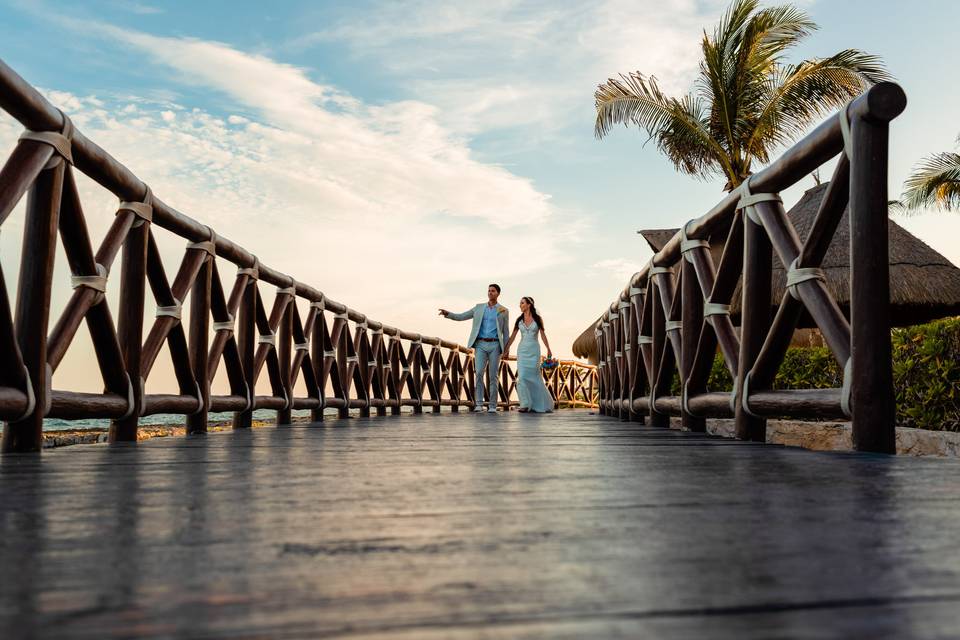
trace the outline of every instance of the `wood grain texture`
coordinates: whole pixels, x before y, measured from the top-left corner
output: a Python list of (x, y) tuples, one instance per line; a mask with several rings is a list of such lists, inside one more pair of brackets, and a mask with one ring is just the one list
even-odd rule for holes
[(546, 416), (465, 413), (348, 420), (152, 440), (136, 445), (93, 445), (0, 460), (0, 564), (13, 579), (0, 580), (0, 634), (5, 638), (104, 638), (133, 636), (231, 638), (399, 637), (403, 638), (632, 637), (734, 638), (805, 637), (931, 638), (958, 634), (960, 494), (955, 491), (958, 461), (804, 451), (646, 427), (572, 410)]

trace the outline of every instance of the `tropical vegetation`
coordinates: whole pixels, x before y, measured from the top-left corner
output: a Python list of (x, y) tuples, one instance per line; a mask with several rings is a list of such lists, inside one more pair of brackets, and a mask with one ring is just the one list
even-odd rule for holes
[[(898, 205), (908, 211), (922, 209), (960, 210), (960, 153), (944, 152), (927, 157), (916, 166), (904, 183), (904, 190)], [(960, 136), (956, 141), (960, 145)]]
[[(925, 324), (893, 329), (891, 336), (894, 385), (896, 400), (896, 426), (960, 432), (960, 318), (945, 318)], [(842, 370), (827, 347), (790, 347), (778, 372), (773, 387), (779, 389), (836, 388), (842, 386)], [(713, 391), (731, 391), (732, 379), (723, 361), (722, 355), (716, 355), (707, 387)], [(674, 382), (674, 393), (679, 395), (679, 377)]]
[(726, 179), (725, 190), (733, 190), (750, 175), (755, 163), (768, 163), (774, 149), (797, 139), (814, 120), (836, 110), (872, 84), (890, 78), (880, 58), (855, 49), (845, 49), (827, 57), (805, 60), (795, 64), (786, 62), (786, 54), (818, 28), (805, 12), (791, 5), (760, 8), (758, 0), (734, 0), (710, 36), (704, 31), (700, 69), (694, 87), (687, 95), (672, 98), (662, 91), (656, 79), (638, 71), (607, 80), (597, 88), (595, 134), (599, 139), (609, 134), (615, 124), (634, 125), (644, 130), (679, 171), (703, 179), (720, 176)]

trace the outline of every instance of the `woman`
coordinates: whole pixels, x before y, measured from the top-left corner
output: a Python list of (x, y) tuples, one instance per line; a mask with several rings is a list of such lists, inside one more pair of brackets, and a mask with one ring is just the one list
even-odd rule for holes
[(540, 353), (539, 337), (542, 337), (547, 350), (547, 357), (552, 358), (552, 351), (545, 333), (542, 319), (536, 310), (533, 297), (522, 297), (520, 303), (521, 315), (517, 320), (513, 331), (504, 349), (504, 358), (509, 357), (510, 348), (519, 331), (522, 335), (517, 354), (517, 364), (518, 376), (517, 387), (520, 403), (519, 412), (549, 412), (553, 410), (553, 400), (544, 383), (540, 369)]

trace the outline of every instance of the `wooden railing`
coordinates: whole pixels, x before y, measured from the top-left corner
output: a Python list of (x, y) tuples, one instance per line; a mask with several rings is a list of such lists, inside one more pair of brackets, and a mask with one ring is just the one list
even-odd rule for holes
[[(560, 360), (555, 368), (541, 369), (544, 382), (554, 401), (557, 408), (598, 408), (599, 378), (599, 371), (598, 367), (571, 360)], [(517, 385), (517, 373), (509, 365), (516, 362), (515, 356), (501, 361), (501, 376), (498, 388), (503, 406), (509, 397), (509, 406), (517, 406), (520, 402), (514, 399)]]
[[(628, 284), (594, 326), (600, 369), (600, 406), (602, 413), (640, 421), (648, 414), (655, 425), (667, 426), (670, 416), (681, 416), (684, 428), (703, 432), (707, 417), (735, 418), (737, 438), (764, 440), (767, 417), (852, 418), (853, 444), (859, 451), (894, 452), (895, 441), (890, 335), (887, 212), (888, 124), (905, 109), (906, 97), (899, 86), (884, 82), (870, 88), (701, 217), (689, 221)], [(829, 390), (773, 390), (773, 381), (804, 309), (815, 322), (844, 373), (843, 387)], [(836, 168), (806, 241), (802, 243), (777, 194), (839, 154)], [(825, 286), (821, 262), (848, 205), (850, 230), (850, 319), (845, 317)], [(711, 391), (706, 385), (718, 348), (735, 383), (732, 393)], [(771, 284), (773, 251), (787, 268), (787, 290), (772, 316)], [(730, 305), (737, 290), (741, 291), (739, 327), (731, 320)], [(676, 372), (681, 380), (681, 396), (672, 396), (670, 391)], [(723, 246), (722, 258), (715, 265), (710, 249), (719, 243)]]
[[(352, 408), (363, 415), (399, 414), (404, 406), (416, 413), (473, 405), (475, 382), (472, 350), (455, 343), (391, 327), (329, 298), (315, 288), (258, 261), (254, 254), (163, 202), (138, 177), (75, 128), (70, 120), (6, 65), (0, 61), (0, 106), (27, 128), (0, 172), (0, 226), (27, 193), (23, 246), (14, 316), (6, 288), (0, 276), (0, 419), (4, 420), (2, 451), (39, 451), (44, 418), (108, 418), (110, 441), (136, 441), (139, 417), (159, 413), (185, 414), (188, 433), (206, 431), (209, 412), (235, 411), (234, 427), (250, 427), (254, 409), (276, 409), (278, 423), (290, 423), (292, 409), (311, 410), (313, 420), (322, 420), (325, 408), (334, 408), (344, 417)], [(53, 389), (51, 379), (83, 321), (87, 323), (106, 390), (100, 394)], [(91, 243), (73, 172), (81, 171), (120, 199), (115, 218), (96, 250)], [(594, 400), (594, 369), (571, 362), (546, 377), (560, 405), (587, 406)], [(71, 269), (73, 292), (62, 314), (49, 331), (55, 251), (59, 234)], [(178, 390), (175, 394), (146, 394), (144, 385), (165, 342), (169, 347)], [(154, 234), (162, 229), (188, 241), (172, 283), (164, 268)], [(118, 317), (116, 324), (105, 294), (117, 254), (121, 255)], [(516, 375), (506, 361), (501, 370), (500, 406), (512, 406)], [(222, 363), (230, 386), (228, 395), (211, 395), (210, 384)], [(220, 270), (225, 262), (238, 268), (229, 292), (221, 285)], [(265, 367), (270, 381), (271, 395), (256, 396), (253, 391)], [(156, 318), (143, 326), (148, 286), (157, 306)], [(270, 309), (263, 304), (260, 291), (264, 284), (278, 287)], [(302, 376), (307, 396), (295, 397), (294, 388)], [(181, 318), (181, 305), (189, 297), (189, 318)]]

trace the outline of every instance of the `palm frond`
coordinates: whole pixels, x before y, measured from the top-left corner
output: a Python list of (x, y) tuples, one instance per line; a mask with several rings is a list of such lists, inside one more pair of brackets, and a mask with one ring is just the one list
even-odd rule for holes
[(940, 153), (925, 159), (915, 167), (904, 183), (904, 191), (901, 199), (906, 209), (911, 211), (926, 208), (941, 208), (948, 211), (960, 208), (960, 153)]
[(795, 46), (812, 33), (817, 27), (805, 12), (790, 5), (762, 9), (753, 16), (743, 34), (742, 53), (745, 65), (754, 73), (764, 73), (783, 56), (786, 51)]
[(595, 136), (602, 139), (615, 124), (636, 125), (645, 130), (678, 170), (703, 177), (720, 173), (726, 176), (728, 190), (749, 176), (753, 162), (767, 163), (774, 148), (796, 139), (817, 118), (833, 111), (874, 83), (890, 77), (879, 58), (850, 48), (823, 60), (815, 59), (790, 66), (783, 61), (788, 52), (818, 28), (805, 12), (790, 4), (762, 8), (759, 0), (733, 0), (711, 33), (702, 32), (700, 71), (691, 93), (679, 99), (662, 95), (653, 78), (647, 78), (638, 72), (610, 80), (597, 88)]
[(782, 66), (769, 76), (771, 90), (766, 103), (758, 114), (746, 147), (750, 153), (762, 155), (770, 148), (793, 141), (816, 119), (841, 108), (846, 102), (860, 94), (871, 85), (891, 78), (878, 57), (856, 50), (848, 49), (823, 59), (805, 61), (795, 66)]
[[(612, 78), (598, 87), (595, 93), (597, 116), (595, 123), (595, 135), (602, 139), (616, 124), (635, 125), (646, 130), (649, 136), (657, 141), (658, 147), (668, 156), (678, 169), (688, 173), (695, 173), (716, 162), (725, 171), (723, 150), (710, 135), (701, 119), (702, 109), (691, 95), (679, 101), (662, 93), (654, 78), (636, 72), (616, 78)], [(690, 153), (690, 158), (683, 158), (682, 153)]]
[(789, 5), (760, 10), (758, 3), (742, 0), (732, 5), (715, 30), (712, 38), (705, 33), (701, 45), (703, 57), (695, 92), (710, 104), (709, 129), (712, 135), (726, 150), (734, 170), (731, 176), (734, 183), (749, 173), (751, 158), (743, 143), (749, 139), (755, 128), (757, 115), (768, 101), (771, 88), (767, 80), (785, 51), (807, 36), (816, 26), (805, 13)]

